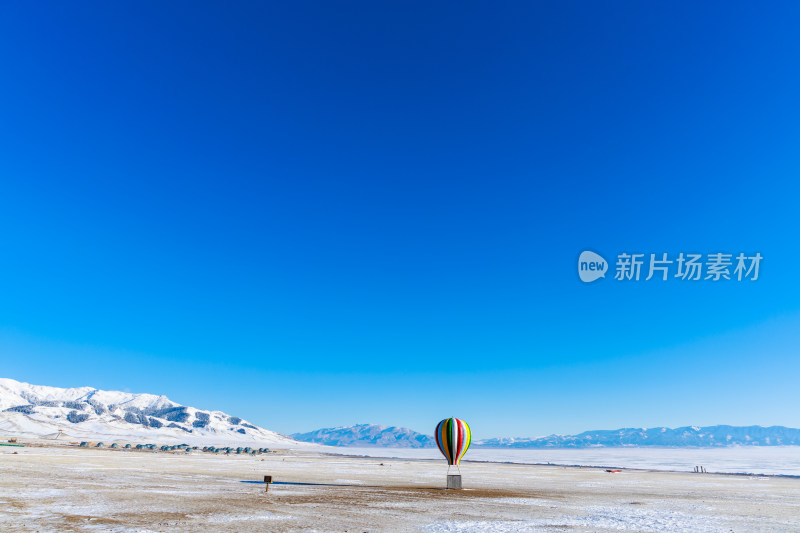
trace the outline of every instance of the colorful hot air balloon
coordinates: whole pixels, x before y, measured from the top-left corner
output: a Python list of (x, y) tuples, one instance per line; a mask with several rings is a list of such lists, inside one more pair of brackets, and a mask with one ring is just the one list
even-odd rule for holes
[(436, 427), (435, 437), (438, 448), (448, 461), (448, 465), (455, 465), (457, 466), (469, 447), (471, 442), (471, 431), (467, 423), (462, 420), (455, 418), (449, 418), (441, 421)]

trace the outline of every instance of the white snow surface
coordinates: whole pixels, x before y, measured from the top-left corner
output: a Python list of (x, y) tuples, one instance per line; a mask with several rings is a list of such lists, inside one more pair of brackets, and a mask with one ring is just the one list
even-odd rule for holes
[[(673, 448), (651, 447), (565, 449), (505, 449), (477, 448), (468, 450), (464, 460), (506, 463), (531, 464), (543, 464), (643, 469), (648, 470), (692, 472), (695, 466), (703, 466), (710, 473), (733, 473), (800, 476), (800, 446), (736, 446), (721, 448)], [(339, 448), (330, 447), (327, 452), (344, 455), (414, 459), (443, 459), (438, 449), (377, 448), (373, 447), (357, 448), (353, 447)]]
[(6, 378), (0, 378), (0, 433), (23, 437), (120, 441), (155, 442), (220, 445), (245, 443), (294, 448), (313, 447), (219, 411), (206, 411), (178, 404), (161, 395), (98, 390), (90, 387), (62, 388), (29, 384)]

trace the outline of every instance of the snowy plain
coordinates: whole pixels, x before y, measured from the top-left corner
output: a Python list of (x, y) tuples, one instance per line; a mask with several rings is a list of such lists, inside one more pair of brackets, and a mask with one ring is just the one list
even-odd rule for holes
[[(615, 533), (622, 532), (727, 533), (733, 532), (800, 533), (800, 478), (744, 476), (637, 471), (607, 473), (605, 469), (469, 462), (461, 466), (465, 489), (458, 491), (444, 490), (446, 468), (445, 461), (360, 458), (287, 450), (256, 457), (49, 446), (40, 441), (20, 449), (0, 449), (0, 530), (4, 533), (124, 532), (207, 533), (212, 532), (381, 531), (462, 532)], [(265, 474), (272, 475), (274, 483), (267, 492), (262, 481)]]
[[(741, 446), (720, 448), (677, 448), (643, 447), (565, 449), (510, 449), (470, 448), (465, 457), (465, 461), (479, 461), (504, 463), (574, 465), (623, 468), (666, 471), (692, 472), (695, 466), (703, 466), (710, 473), (735, 473), (800, 476), (800, 446)], [(328, 453), (358, 456), (410, 459), (441, 459), (441, 453), (435, 448), (414, 449), (406, 448), (370, 448), (343, 447), (327, 449)]]

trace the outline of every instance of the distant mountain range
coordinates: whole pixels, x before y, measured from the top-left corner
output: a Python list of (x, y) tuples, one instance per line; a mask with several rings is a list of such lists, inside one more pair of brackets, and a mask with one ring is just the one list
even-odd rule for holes
[[(690, 426), (677, 428), (658, 427), (654, 428), (630, 428), (590, 431), (568, 436), (554, 435), (530, 438), (498, 438), (475, 441), (472, 446), (488, 448), (569, 448), (645, 446), (699, 447), (800, 445), (800, 430), (781, 426), (737, 426), (719, 425), (703, 427)], [(433, 437), (402, 428), (362, 424), (353, 426), (321, 429), (310, 432), (291, 435), (294, 439), (333, 446), (367, 447), (372, 446), (413, 448), (432, 447), (436, 445)]]
[(606, 447), (645, 446), (694, 447), (710, 447), (755, 445), (764, 446), (787, 445), (800, 445), (800, 429), (789, 428), (781, 426), (740, 426), (719, 425), (702, 427), (692, 426), (673, 428), (660, 427), (652, 428), (627, 428), (612, 430), (596, 430), (568, 436), (553, 435), (533, 438), (497, 438), (480, 441), (478, 444), (484, 447), (520, 448), (581, 448), (601, 446)]
[[(408, 448), (435, 447), (434, 437), (405, 428), (365, 424), (343, 427), (321, 429), (288, 437), (257, 426), (237, 417), (218, 411), (208, 411), (181, 405), (163, 396), (99, 390), (91, 387), (63, 388), (33, 385), (0, 377), (0, 435), (92, 440), (96, 439), (147, 442), (179, 441), (193, 444), (262, 443), (267, 445), (289, 447), (307, 446), (311, 443), (334, 446), (362, 446)], [(530, 438), (498, 438), (475, 441), (473, 446), (491, 448), (569, 448), (647, 446), (696, 447), (800, 445), (800, 430), (781, 426), (720, 426), (667, 428), (663, 427), (588, 431), (575, 435), (554, 435)]]
[(163, 396), (99, 390), (91, 387), (73, 388), (61, 388), (28, 384), (0, 377), (0, 434), (28, 437), (121, 440), (145, 442), (179, 441), (193, 444), (258, 443), (289, 446), (304, 445), (290, 438), (254, 425), (240, 418), (218, 411), (206, 411), (178, 404)]
[(379, 426), (379, 425), (362, 424), (344, 427), (319, 429), (311, 432), (294, 434), (290, 436), (297, 440), (332, 446), (367, 446), (406, 448), (419, 448), (435, 446), (435, 442), (431, 436), (421, 434), (407, 428)]

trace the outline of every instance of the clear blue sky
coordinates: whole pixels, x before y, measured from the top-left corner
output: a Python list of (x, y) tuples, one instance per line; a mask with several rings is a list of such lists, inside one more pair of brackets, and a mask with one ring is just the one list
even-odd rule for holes
[[(32, 383), (161, 393), (184, 404), (227, 411), (282, 433), (364, 422), (406, 426), (429, 433), (441, 417), (458, 416), (470, 421), (476, 437), (532, 435), (640, 425), (779, 424), (799, 427), (800, 315), (798, 216), (800, 161), (800, 6), (795, 2), (754, 3), (584, 2), (419, 2), (219, 3), (193, 2), (5, 2), (0, 11), (0, 375)], [(579, 282), (575, 260), (584, 248), (598, 251), (611, 261), (618, 252), (760, 252), (764, 257), (757, 282)]]

